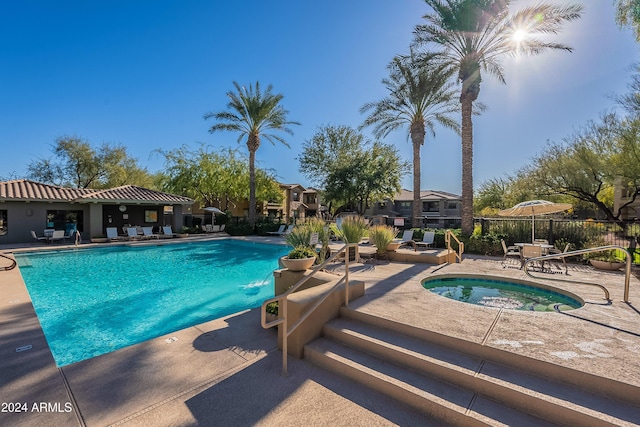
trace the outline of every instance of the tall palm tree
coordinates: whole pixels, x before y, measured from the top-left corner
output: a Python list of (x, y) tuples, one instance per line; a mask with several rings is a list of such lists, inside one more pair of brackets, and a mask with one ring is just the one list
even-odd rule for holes
[(246, 136), (246, 143), (249, 153), (249, 172), (250, 180), (249, 213), (248, 219), (251, 226), (255, 226), (256, 194), (256, 184), (255, 161), (256, 152), (260, 146), (262, 136), (273, 144), (277, 141), (289, 147), (286, 141), (278, 134), (264, 133), (271, 130), (294, 135), (288, 125), (299, 125), (300, 123), (287, 120), (288, 111), (281, 106), (282, 94), (273, 94), (271, 84), (262, 92), (259, 82), (248, 87), (240, 86), (235, 80), (233, 84), (236, 90), (227, 92), (229, 99), (227, 106), (227, 111), (206, 113), (203, 118), (207, 119), (212, 118), (220, 122), (210, 127), (209, 132), (213, 133), (217, 131), (228, 131), (239, 132), (238, 143)]
[(489, 73), (505, 84), (504, 71), (499, 59), (505, 55), (538, 54), (550, 49), (559, 49), (572, 51), (571, 47), (537, 38), (541, 35), (546, 36), (557, 34), (565, 21), (572, 21), (580, 18), (583, 8), (580, 4), (558, 6), (546, 3), (531, 5), (512, 13), (509, 9), (510, 0), (423, 0), (433, 9), (433, 13), (425, 15), (426, 24), (416, 26), (414, 46), (427, 46), (430, 51), (435, 47), (440, 47), (440, 58), (457, 70), (457, 81), (462, 85), (460, 97), (462, 121), (462, 233), (469, 236), (473, 230), (473, 143), (472, 116), (473, 104), (477, 99), (480, 92), (481, 71)]
[(388, 96), (377, 102), (369, 102), (360, 108), (361, 113), (372, 111), (360, 128), (373, 125), (376, 137), (381, 138), (386, 136), (392, 131), (404, 126), (408, 127), (407, 139), (411, 138), (413, 149), (413, 199), (412, 222), (415, 227), (422, 216), (422, 208), (420, 200), (421, 176), (420, 149), (424, 143), (427, 130), (435, 137), (435, 122), (459, 132), (459, 126), (450, 114), (459, 110), (450, 80), (455, 70), (448, 65), (434, 62), (423, 62), (421, 67), (416, 67), (412, 57), (396, 57), (389, 66), (391, 76), (382, 80), (389, 92)]

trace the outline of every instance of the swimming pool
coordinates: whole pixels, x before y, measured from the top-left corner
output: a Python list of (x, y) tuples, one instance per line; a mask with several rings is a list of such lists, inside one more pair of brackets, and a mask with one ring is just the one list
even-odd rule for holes
[(426, 279), (422, 282), (422, 286), (432, 292), (448, 298), (467, 303), (489, 307), (541, 312), (548, 311), (562, 311), (580, 308), (583, 304), (577, 298), (546, 288), (530, 283), (510, 281), (488, 277), (460, 276), (446, 276), (444, 277)]
[(273, 296), (273, 270), (278, 268), (278, 257), (286, 255), (290, 247), (229, 240), (152, 245), (115, 245), (102, 248), (15, 254), (18, 264), (49, 345), (58, 366), (63, 366), (103, 354), (181, 329), (247, 309), (260, 306), (264, 300)]

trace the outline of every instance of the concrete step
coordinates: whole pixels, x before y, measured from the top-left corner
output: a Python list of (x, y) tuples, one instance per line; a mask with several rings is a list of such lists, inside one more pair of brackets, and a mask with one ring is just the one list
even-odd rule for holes
[(541, 427), (554, 425), (542, 420), (519, 412), (489, 399), (476, 395), (472, 392), (461, 387), (420, 374), (410, 369), (391, 363), (327, 338), (321, 338), (308, 344), (305, 348), (305, 358), (318, 366), (368, 386), (410, 406), (447, 425), (482, 426), (524, 426)]
[[(400, 331), (372, 325), (378, 320), (365, 317), (358, 320), (343, 317), (328, 323), (323, 331), (326, 338), (309, 346), (310, 355), (305, 348), (305, 357), (329, 369), (341, 366), (336, 372), (349, 372), (349, 377), (374, 386), (384, 392), (391, 390), (390, 395), (415, 407), (424, 407), (428, 413), (444, 420), (453, 420), (469, 423), (469, 413), (477, 414), (473, 418), (487, 425), (501, 425), (505, 416), (510, 419), (525, 418), (518, 421), (516, 425), (541, 425), (541, 418), (565, 425), (599, 426), (604, 425), (620, 426), (640, 424), (640, 408), (562, 383), (548, 379), (469, 353), (468, 348), (461, 351), (406, 335)], [(411, 370), (414, 377), (419, 373), (425, 388), (397, 378), (402, 384), (392, 387), (394, 376), (386, 371), (391, 363), (395, 369)], [(451, 399), (440, 394), (440, 390), (451, 390), (441, 384), (455, 387), (455, 392), (450, 392), (463, 400)], [(378, 365), (372, 362), (360, 363), (360, 353), (378, 360)], [(350, 356), (356, 358), (355, 365), (347, 361)], [(340, 314), (353, 315), (343, 310)], [(434, 380), (438, 386), (429, 385)], [(406, 389), (401, 394), (397, 388)], [(447, 409), (438, 409), (437, 404)], [(348, 352), (341, 347), (348, 347)]]

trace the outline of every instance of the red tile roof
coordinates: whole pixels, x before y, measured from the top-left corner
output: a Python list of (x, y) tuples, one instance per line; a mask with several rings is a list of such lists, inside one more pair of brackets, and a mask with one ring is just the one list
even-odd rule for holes
[(165, 203), (170, 204), (194, 204), (193, 200), (189, 198), (130, 185), (104, 190), (67, 188), (28, 180), (14, 180), (10, 181), (0, 182), (0, 202), (13, 201), (52, 201), (86, 203), (97, 202), (153, 204)]

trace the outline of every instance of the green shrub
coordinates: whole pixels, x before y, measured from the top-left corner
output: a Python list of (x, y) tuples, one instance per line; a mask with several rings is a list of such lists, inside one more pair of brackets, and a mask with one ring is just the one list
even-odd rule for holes
[(338, 236), (347, 243), (359, 243), (362, 238), (366, 236), (369, 228), (369, 225), (367, 220), (360, 216), (347, 216), (342, 220), (341, 230), (337, 231)]
[(312, 232), (311, 228), (303, 225), (298, 225), (293, 228), (291, 232), (285, 235), (285, 239), (287, 243), (291, 246), (295, 248), (300, 247), (307, 247), (311, 248), (310, 241), (311, 236)]
[(397, 232), (395, 228), (385, 225), (374, 225), (369, 230), (369, 238), (372, 243), (376, 246), (378, 253), (385, 253), (387, 248), (388, 244), (392, 242)]
[(307, 246), (298, 246), (300, 247), (296, 247), (291, 251), (289, 252), (288, 257), (290, 259), (303, 259), (307, 258), (316, 257), (316, 252), (312, 249)]

